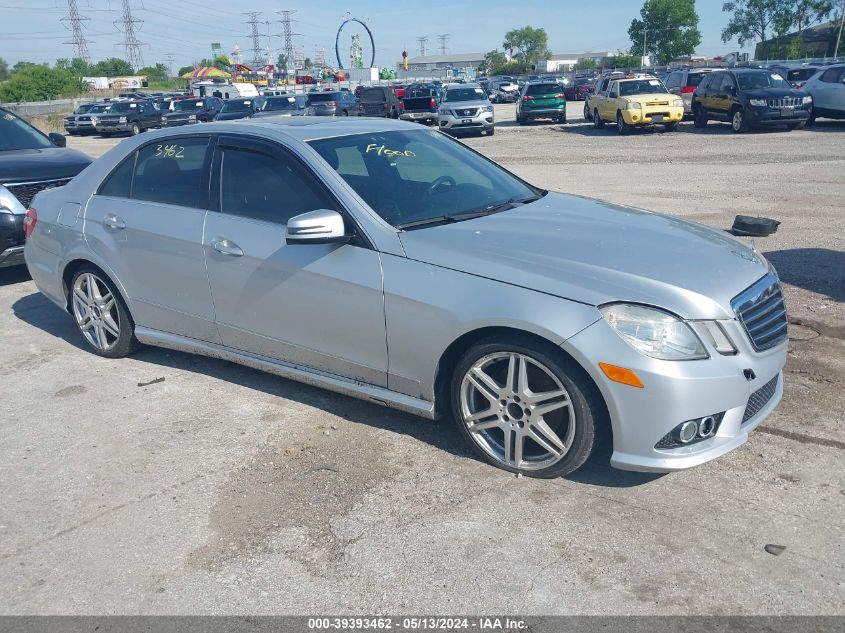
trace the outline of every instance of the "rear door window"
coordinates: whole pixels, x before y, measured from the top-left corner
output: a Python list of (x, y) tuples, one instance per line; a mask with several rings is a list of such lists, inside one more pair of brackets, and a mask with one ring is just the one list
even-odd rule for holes
[(839, 68), (831, 68), (824, 72), (819, 79), (823, 82), (830, 83), (838, 83), (845, 69), (845, 67), (841, 67)]
[(701, 85), (702, 80), (706, 77), (706, 73), (689, 73), (687, 77), (686, 86), (695, 87)]
[(167, 139), (163, 139), (145, 146), (139, 150), (134, 172), (131, 195), (132, 199), (195, 208), (208, 208), (207, 178), (208, 164), (207, 152), (209, 143), (209, 137), (174, 137)]

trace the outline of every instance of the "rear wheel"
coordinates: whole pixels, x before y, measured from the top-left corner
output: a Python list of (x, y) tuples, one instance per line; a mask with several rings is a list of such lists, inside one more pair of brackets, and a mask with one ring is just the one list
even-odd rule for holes
[(617, 112), (616, 122), (617, 124), (617, 130), (620, 135), (625, 135), (629, 134), (631, 130), (631, 126), (626, 123), (621, 112)]
[(516, 336), (508, 340), (485, 340), (467, 351), (458, 363), (453, 375), (451, 402), (455, 419), (461, 433), (478, 455), (499, 468), (533, 477), (548, 478), (566, 475), (581, 467), (594, 451), (605, 428), (603, 408), (588, 380), (574, 363), (553, 349), (529, 338)]
[(708, 122), (705, 111), (704, 111), (703, 107), (699, 106), (694, 109), (694, 126), (699, 129), (703, 129), (707, 126)]
[(517, 123), (521, 126), (525, 125), (526, 124), (526, 120), (524, 116), (518, 113), (517, 113), (516, 117)]
[(743, 133), (748, 132), (749, 128), (745, 117), (744, 112), (742, 109), (737, 108), (733, 113), (732, 118), (732, 128), (735, 133)]
[(112, 282), (96, 266), (82, 266), (74, 275), (71, 284), (71, 309), (79, 330), (83, 337), (94, 353), (109, 358), (118, 358), (128, 355), (140, 345), (134, 335), (134, 323), (123, 300)]
[(589, 106), (585, 101), (584, 110), (584, 114), (583, 112), (584, 119), (588, 121), (592, 119), (592, 114), (589, 108)]
[(567, 118), (565, 114), (564, 115), (558, 116), (557, 121), (560, 124), (566, 124), (567, 122)]

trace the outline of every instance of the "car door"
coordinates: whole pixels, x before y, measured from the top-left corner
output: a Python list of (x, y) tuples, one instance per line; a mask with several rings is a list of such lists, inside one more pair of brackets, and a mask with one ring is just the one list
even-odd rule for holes
[(730, 111), (732, 106), (733, 98), (736, 93), (736, 86), (733, 76), (728, 72), (722, 73), (721, 80), (718, 84), (710, 84), (714, 87), (709, 91), (710, 97), (709, 99), (710, 103), (709, 109), (714, 116), (723, 120), (729, 120)]
[(812, 95), (814, 102), (814, 108), (817, 110), (836, 110), (845, 111), (845, 84), (841, 83), (845, 69), (845, 67), (832, 67), (821, 73), (813, 83)]
[(600, 104), (602, 119), (609, 122), (616, 122), (616, 115), (617, 101), (619, 94), (619, 81), (615, 81), (610, 83), (606, 96), (602, 97)]
[(205, 230), (205, 254), (219, 334), (225, 346), (381, 386), (386, 386), (387, 355), (380, 254), (362, 242), (346, 244), (285, 244), (286, 222), (293, 216), (319, 209), (343, 211), (337, 201), (307, 166), (288, 149), (271, 142), (252, 137), (224, 135), (219, 139), (214, 156), (213, 185), (216, 212), (209, 213)]
[(105, 180), (88, 202), (85, 213), (84, 236), (90, 248), (109, 269), (125, 290), (136, 325), (207, 341), (218, 341), (210, 290), (206, 272), (202, 236), (208, 204), (208, 178), (210, 164), (209, 135), (164, 137), (141, 147), (125, 159)]
[(157, 127), (160, 123), (160, 115), (152, 103), (145, 103), (143, 111), (143, 126), (147, 129)]

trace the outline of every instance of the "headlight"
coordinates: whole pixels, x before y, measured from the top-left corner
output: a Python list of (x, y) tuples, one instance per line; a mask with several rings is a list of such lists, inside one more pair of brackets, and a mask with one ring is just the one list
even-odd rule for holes
[(812, 104), (813, 102), (813, 97), (810, 95), (808, 95), (803, 98), (803, 104), (805, 105)]
[(647, 356), (662, 360), (693, 360), (709, 358), (701, 342), (691, 328), (676, 316), (658, 309), (632, 304), (611, 304), (599, 308), (606, 321), (627, 344)]
[(674, 107), (684, 107), (685, 105), (683, 99), (676, 99), (673, 103)]
[(92, 125), (96, 125), (98, 121), (97, 117), (91, 117), (91, 121)]
[(627, 105), (627, 109), (631, 110), (636, 109), (642, 109), (641, 103), (637, 102), (629, 102)]
[(122, 116), (120, 117), (119, 118), (119, 123), (126, 123), (127, 121), (127, 117), (123, 116)]
[(197, 116), (193, 114), (192, 114), (188, 116), (189, 121), (190, 120), (196, 120)]
[(756, 107), (763, 107), (767, 105), (767, 103), (765, 99), (750, 99), (749, 102), (750, 105)]
[(484, 110), (488, 112), (492, 112), (494, 111), (494, 107), (491, 105), (484, 107)]

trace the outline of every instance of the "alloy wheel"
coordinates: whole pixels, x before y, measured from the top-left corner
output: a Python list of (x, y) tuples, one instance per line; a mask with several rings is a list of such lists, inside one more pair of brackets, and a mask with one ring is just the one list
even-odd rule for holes
[(733, 116), (732, 123), (733, 130), (736, 132), (742, 131), (744, 127), (744, 123), (743, 114), (741, 110), (736, 110)]
[(120, 336), (120, 317), (115, 298), (104, 282), (92, 273), (85, 273), (77, 276), (72, 289), (72, 306), (75, 319), (80, 330), (88, 342), (97, 349), (107, 351), (113, 348), (117, 343)]
[(460, 413), (462, 421), (476, 445), (500, 464), (514, 469), (532, 471), (548, 468), (564, 458), (572, 446), (576, 428), (575, 414), (569, 393), (552, 371), (539, 361), (525, 354), (513, 352), (496, 352), (483, 357), (472, 365), (463, 377), (460, 388)]

